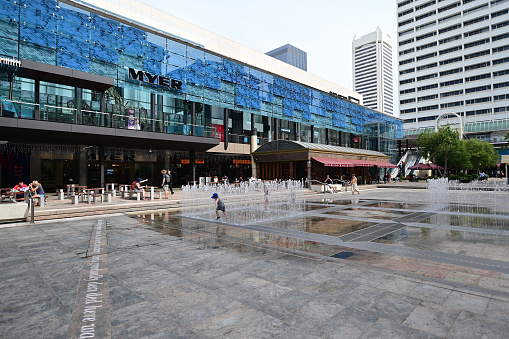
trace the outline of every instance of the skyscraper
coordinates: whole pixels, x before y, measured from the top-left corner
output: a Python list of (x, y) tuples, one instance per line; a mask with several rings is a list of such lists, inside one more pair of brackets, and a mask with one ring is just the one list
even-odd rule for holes
[(277, 48), (266, 53), (265, 54), (282, 61), (286, 63), (301, 69), (307, 72), (307, 54), (306, 52), (295, 47), (289, 44), (285, 45)]
[(384, 35), (379, 27), (373, 32), (357, 38), (356, 35), (352, 43), (353, 73), (353, 81), (354, 91), (363, 95), (363, 102), (366, 107), (388, 114), (394, 114), (393, 100), (394, 102), (392, 66), (392, 41), (389, 35)]
[[(423, 128), (434, 127), (438, 118), (442, 115), (445, 120), (458, 114), (467, 125), (476, 126), (480, 138), (495, 140), (504, 133), (499, 130), (479, 125), (489, 121), (506, 120), (509, 112), (509, 47), (509, 2), (505, 0), (485, 0), (481, 1), (465, 0), (440, 0), (424, 1), (404, 0), (398, 2), (398, 30), (400, 117), (404, 119), (405, 133), (418, 134)], [(455, 123), (459, 120), (455, 118), (450, 123)]]

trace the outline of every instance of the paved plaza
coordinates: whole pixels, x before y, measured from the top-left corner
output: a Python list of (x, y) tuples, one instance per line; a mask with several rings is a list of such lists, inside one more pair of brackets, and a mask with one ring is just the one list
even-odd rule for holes
[[(240, 223), (243, 204), (225, 200), (231, 221), (214, 220), (213, 202), (208, 201), (191, 213), (179, 209), (176, 204), (165, 210), (144, 211), (137, 214), (118, 214), (40, 221), (33, 224), (12, 224), (0, 229), (0, 337), (6, 338), (310, 338), (507, 338), (509, 334), (509, 218), (504, 209), (487, 208), (473, 202), (472, 206), (432, 206), (427, 191), (422, 189), (372, 188), (353, 196), (349, 193), (308, 195), (295, 206), (283, 211), (281, 206), (269, 206), (254, 222)], [(472, 194), (472, 200), (489, 202), (504, 201), (506, 192), (485, 191)], [(450, 192), (453, 200), (465, 192)]]

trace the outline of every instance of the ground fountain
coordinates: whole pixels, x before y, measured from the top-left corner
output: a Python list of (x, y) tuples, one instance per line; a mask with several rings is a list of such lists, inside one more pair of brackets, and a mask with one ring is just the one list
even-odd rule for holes
[[(437, 224), (467, 227), (488, 227), (488, 228), (505, 230), (509, 229), (509, 223), (506, 216), (509, 216), (509, 186), (505, 182), (485, 181), (474, 181), (467, 183), (463, 183), (445, 178), (429, 179), (427, 184), (429, 203), (429, 210), (432, 212), (444, 212), (447, 214), (438, 214), (432, 218), (432, 222)], [(486, 216), (495, 216), (490, 219)]]
[[(226, 210), (229, 216), (229, 222), (235, 224), (245, 224), (266, 219), (274, 219), (283, 218), (289, 215), (304, 211), (305, 207), (303, 196), (304, 189), (301, 181), (288, 180), (286, 181), (269, 181), (265, 182), (257, 181), (234, 184), (204, 185), (191, 185), (183, 186), (182, 193), (182, 215), (188, 217), (206, 220), (211, 220), (215, 219), (214, 202), (211, 198), (213, 193), (217, 193), (226, 206)], [(203, 207), (209, 204), (210, 208)]]

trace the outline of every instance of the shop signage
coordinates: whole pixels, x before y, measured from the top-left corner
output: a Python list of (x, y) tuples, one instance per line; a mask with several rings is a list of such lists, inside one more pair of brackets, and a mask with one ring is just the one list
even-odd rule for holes
[(182, 90), (182, 82), (177, 80), (166, 77), (151, 74), (147, 72), (142, 71), (138, 71), (132, 68), (129, 68), (129, 78), (135, 80), (146, 82), (150, 84), (154, 84), (178, 90)]
[[(195, 162), (195, 164), (203, 164), (205, 163), (203, 159), (196, 159)], [(190, 164), (190, 160), (188, 159), (182, 159), (181, 162), (181, 164)]]
[(251, 160), (237, 159), (233, 159), (233, 164), (243, 164), (248, 165), (252, 164), (252, 161)]

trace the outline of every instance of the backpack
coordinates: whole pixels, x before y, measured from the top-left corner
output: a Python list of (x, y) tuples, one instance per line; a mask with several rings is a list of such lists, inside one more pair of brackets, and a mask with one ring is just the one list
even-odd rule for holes
[(136, 181), (132, 181), (134, 182), (131, 184), (131, 189), (134, 190), (135, 190), (136, 185)]

